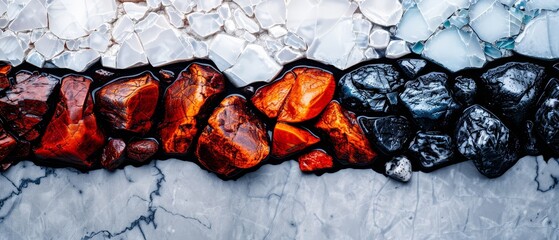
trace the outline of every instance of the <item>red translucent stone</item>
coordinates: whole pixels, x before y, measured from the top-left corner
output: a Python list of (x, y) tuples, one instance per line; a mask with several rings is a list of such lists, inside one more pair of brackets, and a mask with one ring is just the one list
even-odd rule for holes
[(94, 110), (94, 106), (92, 97), (90, 93), (91, 79), (86, 77), (75, 75), (68, 75), (62, 79), (60, 91), (60, 98), (53, 115), (38, 146), (34, 150), (35, 155), (40, 158), (49, 159), (56, 159), (72, 165), (83, 167), (90, 167), (92, 163), (89, 158), (91, 155), (103, 146), (105, 137), (98, 125)]
[(201, 164), (209, 170), (224, 176), (232, 176), (238, 173), (243, 169), (247, 169), (256, 166), (268, 156), (270, 151), (264, 123), (248, 108), (247, 101), (242, 97), (237, 95), (233, 95), (225, 98), (215, 110), (208, 120), (208, 124), (203, 130), (199, 138), (196, 150), (196, 155)]
[(124, 163), (125, 157), (125, 153), (126, 143), (121, 139), (114, 138), (110, 139), (103, 149), (100, 159), (101, 165), (106, 169), (110, 170), (114, 170)]
[(342, 163), (352, 165), (368, 165), (372, 163), (377, 154), (373, 150), (363, 131), (359, 125), (355, 114), (343, 109), (339, 103), (333, 100), (326, 108), (314, 126), (326, 135), (333, 146), (334, 151), (337, 158)]
[(318, 143), (320, 139), (307, 130), (301, 128), (295, 127), (286, 123), (278, 122), (275, 126), (273, 133), (272, 148), (272, 156), (279, 158), (284, 158), (290, 155), (298, 152), (314, 144)]
[(142, 163), (146, 161), (154, 155), (159, 150), (159, 145), (157, 141), (153, 139), (141, 139), (129, 143), (126, 149), (126, 154), (129, 159), (136, 162)]
[(302, 172), (310, 172), (328, 169), (331, 169), (333, 166), (333, 158), (324, 151), (322, 150), (316, 149), (302, 155), (298, 159), (299, 167)]
[(258, 89), (255, 93), (251, 99), (254, 106), (268, 117), (271, 118), (275, 118), (278, 116), (281, 109), (296, 79), (296, 75), (292, 72), (287, 72), (282, 78)]
[(14, 134), (19, 138), (29, 141), (36, 140), (39, 136), (38, 124), (42, 121), (44, 116), (49, 111), (49, 105), (47, 102), (55, 87), (58, 85), (59, 79), (51, 75), (32, 73), (25, 71), (20, 71), (15, 78), (15, 84), (5, 91), (5, 95), (0, 98), (0, 114), (6, 120), (5, 125), (10, 127)]
[(17, 144), (17, 140), (3, 129), (3, 128), (0, 124), (0, 164), (2, 164), (6, 163), (5, 158), (16, 148)]
[(207, 106), (216, 97), (225, 91), (225, 81), (222, 75), (210, 66), (196, 64), (192, 64), (186, 70), (181, 72), (177, 79), (168, 87), (165, 93), (164, 100), (165, 113), (159, 127), (159, 134), (161, 141), (163, 151), (168, 154), (186, 154), (192, 144), (194, 139), (198, 132), (199, 119), (203, 117)]
[(135, 133), (144, 134), (148, 132), (153, 124), (151, 119), (155, 111), (158, 102), (159, 94), (159, 81), (149, 72), (145, 72), (135, 76), (125, 77), (117, 79), (105, 85), (96, 92), (96, 99), (100, 115), (110, 124), (108, 125), (117, 130), (123, 130)]
[(0, 65), (0, 90), (3, 90), (9, 88), (11, 85), (8, 76), (12, 68), (13, 67), (9, 64), (3, 64), (5, 65)]

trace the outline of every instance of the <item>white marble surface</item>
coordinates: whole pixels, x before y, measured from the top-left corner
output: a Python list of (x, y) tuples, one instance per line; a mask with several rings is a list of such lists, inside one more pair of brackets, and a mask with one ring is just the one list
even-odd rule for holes
[(175, 160), (156, 161), (139, 168), (129, 166), (113, 173), (103, 170), (81, 173), (71, 169), (57, 169), (38, 167), (30, 162), (23, 162), (0, 174), (0, 239), (319, 239), (559, 239), (559, 189), (555, 188), (559, 177), (559, 163), (553, 159), (547, 164), (542, 158), (525, 157), (502, 177), (490, 180), (480, 175), (471, 162), (465, 162), (428, 173), (414, 173), (410, 182), (405, 185), (368, 169), (347, 169), (319, 176), (301, 173), (296, 162), (291, 161), (276, 165), (267, 165), (234, 181), (224, 181), (193, 163)]

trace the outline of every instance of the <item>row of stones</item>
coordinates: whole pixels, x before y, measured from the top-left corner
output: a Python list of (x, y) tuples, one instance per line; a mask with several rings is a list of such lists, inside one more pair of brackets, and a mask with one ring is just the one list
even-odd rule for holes
[[(231, 177), (262, 164), (269, 157), (284, 159), (297, 156), (302, 171), (314, 171), (332, 168), (337, 163), (352, 166), (369, 166), (381, 155), (392, 159), (385, 164), (387, 175), (402, 181), (410, 180), (413, 160), (424, 170), (431, 170), (459, 161), (458, 151), (465, 159), (472, 160), (481, 173), (488, 177), (498, 177), (511, 167), (522, 154), (540, 154), (539, 150), (559, 153), (558, 145), (559, 83), (552, 78), (543, 93), (544, 69), (536, 64), (511, 62), (487, 71), (477, 83), (472, 79), (459, 77), (451, 84), (444, 73), (430, 73), (414, 78), (426, 62), (419, 59), (400, 60), (399, 69), (390, 64), (369, 64), (350, 72), (337, 81), (331, 73), (317, 68), (295, 67), (277, 80), (243, 96), (234, 94), (223, 98), (226, 92), (226, 81), (222, 74), (209, 65), (192, 63), (173, 80), (171, 74), (162, 72), (161, 77), (170, 83), (163, 93), (163, 85), (150, 71), (115, 79), (94, 90), (91, 78), (79, 75), (67, 75), (60, 79), (53, 75), (19, 71), (13, 79), (9, 78), (10, 65), (0, 67), (0, 114), (3, 123), (0, 133), (0, 162), (7, 168), (13, 159), (35, 157), (54, 164), (63, 164), (88, 169), (100, 165), (108, 169), (114, 169), (126, 163), (143, 163), (159, 152), (169, 156), (183, 156), (192, 151), (203, 167), (225, 177)], [(495, 99), (479, 105), (478, 83), (481, 92), (486, 92)], [(516, 128), (528, 129), (525, 139), (510, 130)], [(156, 113), (161, 104), (163, 113), (160, 120)], [(322, 141), (328, 151), (315, 148)], [(118, 133), (125, 133), (132, 138), (122, 139)], [(538, 109), (533, 117), (530, 111), (535, 105)], [(271, 138), (267, 133), (267, 126), (273, 129)], [(55, 110), (50, 107), (50, 101), (56, 103)]]

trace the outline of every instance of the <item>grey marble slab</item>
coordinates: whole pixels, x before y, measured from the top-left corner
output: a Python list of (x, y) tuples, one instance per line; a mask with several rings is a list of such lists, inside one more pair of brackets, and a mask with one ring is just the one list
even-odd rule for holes
[(55, 169), (35, 166), (32, 162), (22, 162), (0, 175), (0, 239), (285, 239), (559, 239), (559, 190), (554, 188), (559, 178), (559, 162), (553, 158), (546, 163), (542, 157), (525, 157), (502, 177), (495, 179), (488, 179), (479, 174), (471, 162), (465, 162), (428, 173), (414, 173), (410, 182), (404, 185), (368, 169), (347, 169), (319, 176), (301, 173), (295, 160), (276, 165), (267, 165), (234, 181), (224, 181), (193, 163), (176, 160), (156, 161), (139, 168), (130, 166), (115, 172), (100, 170), (82, 173), (72, 169)]

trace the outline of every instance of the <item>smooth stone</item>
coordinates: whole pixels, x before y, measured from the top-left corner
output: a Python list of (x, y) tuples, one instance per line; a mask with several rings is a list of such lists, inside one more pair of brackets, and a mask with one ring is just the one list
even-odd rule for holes
[(409, 182), (412, 176), (412, 166), (410, 161), (407, 157), (403, 156), (398, 156), (389, 161), (385, 164), (385, 174), (391, 178), (404, 183)]
[(404, 116), (388, 116), (384, 117), (359, 117), (358, 121), (359, 121), (366, 135), (374, 146), (383, 153), (389, 155), (396, 154), (404, 148), (410, 138), (411, 128), (410, 123)]

